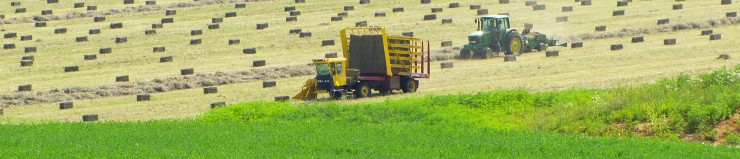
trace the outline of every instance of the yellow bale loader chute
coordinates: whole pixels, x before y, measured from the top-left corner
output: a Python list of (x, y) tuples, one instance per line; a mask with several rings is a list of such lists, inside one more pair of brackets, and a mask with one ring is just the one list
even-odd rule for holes
[(318, 95), (317, 88), (317, 80), (315, 79), (309, 79), (303, 87), (302, 91), (293, 97), (292, 98), (292, 99), (299, 100), (312, 100), (317, 98), (317, 93)]

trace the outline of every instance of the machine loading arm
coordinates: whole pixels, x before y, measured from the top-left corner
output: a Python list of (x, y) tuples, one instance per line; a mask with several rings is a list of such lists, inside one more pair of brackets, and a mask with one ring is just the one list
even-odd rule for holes
[(316, 93), (317, 87), (317, 83), (316, 79), (309, 79), (303, 87), (302, 91), (296, 95), (292, 97), (292, 99), (297, 100), (313, 100), (317, 98), (317, 91)]

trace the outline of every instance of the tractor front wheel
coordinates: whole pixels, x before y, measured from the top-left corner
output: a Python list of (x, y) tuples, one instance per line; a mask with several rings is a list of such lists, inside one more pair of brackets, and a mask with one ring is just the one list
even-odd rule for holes
[(360, 82), (356, 87), (354, 91), (354, 94), (356, 98), (362, 98), (366, 97), (371, 93), (371, 89), (369, 87), (367, 83), (363, 82)]
[(462, 59), (470, 59), (471, 57), (471, 51), (467, 49), (461, 49), (460, 51), (459, 58)]
[(505, 54), (508, 55), (515, 55), (517, 56), (521, 54), (524, 43), (523, 38), (520, 34), (516, 32), (511, 32), (513, 33), (510, 33), (507, 39), (507, 48)]
[(491, 58), (493, 54), (493, 50), (487, 47), (483, 49), (477, 53), (476, 57), (482, 59), (487, 59)]

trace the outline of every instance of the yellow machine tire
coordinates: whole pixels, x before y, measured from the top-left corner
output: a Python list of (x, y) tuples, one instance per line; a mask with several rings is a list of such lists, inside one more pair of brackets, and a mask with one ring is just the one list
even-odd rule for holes
[(370, 95), (372, 89), (366, 84), (368, 83), (362, 82), (358, 84), (354, 90), (354, 94), (356, 98), (364, 98)]
[(520, 34), (516, 32), (511, 32), (513, 33), (510, 33), (507, 39), (507, 48), (505, 52), (506, 55), (513, 55), (517, 56), (521, 54), (525, 43), (524, 42), (523, 38)]
[(402, 91), (405, 93), (412, 93), (417, 91), (418, 87), (418, 82), (412, 79), (407, 79), (409, 80), (405, 80), (402, 84)]

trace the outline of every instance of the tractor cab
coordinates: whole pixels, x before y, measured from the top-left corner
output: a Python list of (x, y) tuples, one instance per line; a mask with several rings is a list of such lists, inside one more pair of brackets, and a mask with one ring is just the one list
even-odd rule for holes
[(346, 72), (347, 60), (344, 58), (326, 58), (324, 59), (314, 59), (313, 61), (316, 68), (316, 73), (317, 73), (316, 77), (317, 87), (318, 90), (327, 91), (334, 89), (337, 86), (342, 86), (346, 85)]

